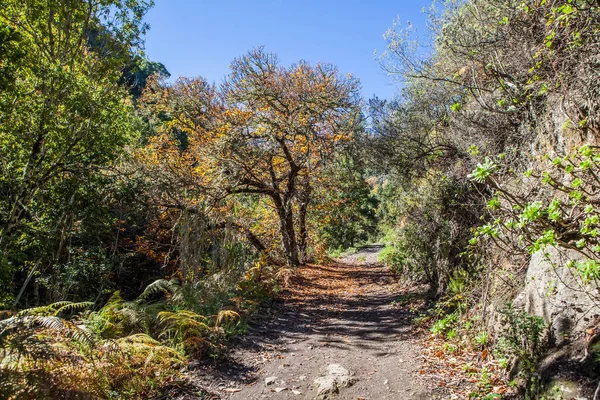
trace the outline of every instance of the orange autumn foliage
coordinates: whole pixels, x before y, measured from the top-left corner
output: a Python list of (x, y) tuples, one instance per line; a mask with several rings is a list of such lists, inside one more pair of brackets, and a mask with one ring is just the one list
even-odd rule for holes
[(359, 127), (360, 112), (357, 81), (350, 77), (343, 77), (333, 66), (318, 64), (314, 66), (302, 62), (287, 68), (279, 66), (276, 56), (256, 49), (233, 61), (230, 75), (218, 89), (201, 78), (180, 79), (173, 84), (154, 80), (143, 96), (144, 109), (149, 117), (159, 127), (157, 132), (137, 155), (140, 166), (153, 181), (156, 189), (152, 196), (160, 206), (183, 210), (196, 209), (211, 214), (213, 219), (230, 223), (241, 228), (259, 250), (274, 253), (280, 248), (287, 265), (297, 266), (307, 254), (308, 232), (306, 219), (315, 185), (320, 185), (320, 172), (327, 161), (333, 158), (343, 143), (351, 139)]

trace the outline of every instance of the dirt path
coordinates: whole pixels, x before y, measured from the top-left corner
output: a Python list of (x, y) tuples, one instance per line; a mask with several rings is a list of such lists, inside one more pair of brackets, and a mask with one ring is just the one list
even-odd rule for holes
[[(434, 398), (418, 374), (420, 348), (411, 341), (410, 313), (394, 304), (402, 292), (392, 274), (377, 262), (377, 253), (380, 249), (374, 245), (329, 266), (312, 265), (301, 269), (284, 295), (284, 301), (276, 310), (271, 321), (249, 331), (238, 348), (231, 355), (232, 359), (225, 369), (211, 375), (207, 380), (221, 398), (234, 400), (259, 399), (313, 399), (318, 394), (313, 381), (323, 375), (329, 364), (338, 364), (351, 372), (356, 382), (350, 387), (341, 388), (338, 394), (329, 398), (374, 400), (389, 399), (429, 399)], [(265, 385), (267, 378), (273, 383)]]

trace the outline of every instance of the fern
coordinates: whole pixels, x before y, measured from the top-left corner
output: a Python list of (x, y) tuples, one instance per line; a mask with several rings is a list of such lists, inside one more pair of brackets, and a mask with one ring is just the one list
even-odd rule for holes
[[(66, 319), (58, 316), (64, 313), (72, 313), (94, 305), (90, 302), (75, 303), (67, 301), (61, 301), (45, 306), (26, 309), (7, 319), (0, 321), (0, 344), (5, 350), (8, 343), (16, 337), (20, 338), (20, 340), (29, 340), (31, 345), (35, 344), (35, 338), (38, 330), (50, 330), (56, 332), (65, 337), (76, 341), (87, 346), (92, 346), (95, 342), (94, 336), (81, 327)], [(17, 351), (24, 354), (28, 351), (21, 346), (17, 346), (13, 349), (21, 349)]]
[(159, 320), (166, 328), (161, 332), (161, 336), (172, 343), (176, 347), (182, 346), (185, 351), (195, 354), (199, 354), (205, 351), (210, 345), (208, 337), (213, 330), (206, 322), (207, 318), (192, 311), (184, 310), (179, 310), (174, 312), (163, 311), (158, 314)]
[[(69, 321), (56, 317), (26, 316), (2, 321), (2, 329), (9, 340), (2, 342), (0, 370), (0, 398), (70, 398), (74, 396), (78, 398), (114, 398), (115, 389), (131, 398), (147, 398), (148, 393), (155, 389), (156, 382), (164, 382), (175, 377), (178, 369), (185, 361), (183, 355), (145, 334), (135, 334), (114, 340), (100, 341), (89, 347), (83, 347), (65, 336), (77, 333), (76, 327)], [(47, 334), (49, 330), (59, 334)], [(35, 330), (27, 329), (36, 326)]]
[(186, 310), (178, 310), (180, 311), (172, 312), (164, 311), (159, 313), (158, 315), (160, 322), (166, 325), (170, 329), (174, 329), (185, 334), (185, 332), (193, 330), (197, 331), (210, 330), (210, 327), (205, 322), (207, 319), (203, 316), (192, 311)]
[(137, 302), (127, 302), (123, 300), (119, 292), (117, 290), (108, 301), (99, 311), (90, 313), (85, 322), (88, 327), (104, 338), (115, 338), (134, 333), (138, 333), (143, 331), (147, 331), (148, 325), (145, 315), (145, 307), (141, 304)]
[(94, 337), (86, 330), (63, 318), (52, 316), (26, 315), (28, 316), (17, 316), (4, 320), (0, 321), (0, 346), (4, 347), (11, 334), (18, 333), (21, 335), (33, 335), (37, 329), (46, 329), (54, 331), (68, 338), (75, 340), (80, 343), (91, 346), (95, 343)]
[(120, 291), (115, 291), (111, 296), (107, 302), (104, 307), (109, 307), (122, 304), (124, 301), (120, 293)]
[(86, 309), (91, 307), (95, 304), (92, 302), (80, 302), (78, 303), (68, 303), (57, 309), (55, 315), (60, 315), (63, 313), (72, 313)]
[(151, 357), (154, 357), (159, 354), (161, 363), (166, 361), (173, 364), (185, 361), (183, 355), (172, 348), (165, 346), (155, 339), (148, 335), (140, 333), (127, 336), (114, 341), (118, 348), (126, 354), (137, 354), (148, 353), (150, 357), (143, 364), (148, 365)]
[(147, 286), (142, 294), (138, 298), (138, 300), (143, 301), (147, 299), (151, 296), (158, 293), (166, 293), (172, 296), (176, 295), (181, 289), (180, 281), (174, 278), (169, 280), (164, 279), (160, 279), (155, 281)]
[(16, 314), (17, 317), (28, 316), (32, 315), (47, 316), (58, 316), (64, 313), (71, 312), (71, 313), (85, 309), (93, 306), (95, 304), (92, 302), (82, 302), (76, 303), (68, 301), (61, 301), (49, 305), (25, 309)]
[(232, 310), (221, 310), (217, 315), (215, 323), (215, 327), (219, 327), (224, 324), (228, 325), (229, 324), (239, 321), (240, 317), (240, 314)]
[(121, 344), (137, 344), (156, 345), (160, 345), (160, 342), (148, 335), (141, 333), (133, 334), (116, 340), (116, 343)]

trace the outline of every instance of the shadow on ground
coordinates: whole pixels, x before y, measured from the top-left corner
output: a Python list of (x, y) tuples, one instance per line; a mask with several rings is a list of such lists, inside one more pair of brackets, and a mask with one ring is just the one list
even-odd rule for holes
[(210, 377), (212, 386), (221, 391), (228, 387), (261, 385), (260, 376), (266, 366), (282, 358), (300, 365), (289, 365), (296, 373), (308, 376), (318, 373), (318, 365), (313, 354), (327, 353), (326, 358), (341, 359), (350, 364), (355, 363), (359, 366), (365, 364), (352, 358), (363, 357), (378, 360), (396, 353), (399, 349), (389, 344), (399, 342), (411, 336), (411, 324), (412, 314), (396, 304), (400, 295), (406, 295), (407, 291), (400, 288), (394, 275), (377, 261), (377, 255), (382, 246), (368, 246), (356, 254), (328, 265), (308, 265), (299, 269), (268, 317), (250, 327), (247, 334), (239, 339), (226, 361), (209, 368), (200, 366), (202, 373)]

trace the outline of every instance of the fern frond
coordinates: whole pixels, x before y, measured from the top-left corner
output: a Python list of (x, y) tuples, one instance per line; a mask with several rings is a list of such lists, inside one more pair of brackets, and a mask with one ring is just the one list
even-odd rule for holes
[(115, 291), (111, 296), (107, 302), (104, 307), (108, 307), (118, 305), (124, 302), (124, 301), (120, 293), (120, 291)]
[(76, 303), (69, 301), (60, 301), (44, 306), (36, 307), (25, 309), (16, 314), (17, 317), (30, 316), (34, 315), (43, 316), (57, 316), (64, 312), (70, 311), (74, 311), (87, 308), (95, 304), (91, 302), (82, 302)]
[(217, 327), (221, 326), (223, 322), (228, 323), (232, 322), (241, 318), (240, 314), (232, 310), (221, 310), (217, 315), (217, 317), (215, 323), (215, 327)]
[(207, 318), (194, 312), (186, 310), (180, 310), (176, 312), (172, 312), (164, 311), (159, 313), (158, 317), (161, 323), (167, 327), (161, 334), (161, 336), (171, 338), (174, 336), (185, 340), (193, 338), (200, 338), (204, 341), (203, 336), (211, 331), (211, 327), (205, 322)]
[(198, 322), (202, 322), (206, 320), (206, 317), (189, 310), (179, 310), (175, 312), (163, 311), (158, 314), (159, 319), (161, 323), (169, 322), (182, 323), (192, 321)]
[(16, 317), (21, 317), (33, 315), (52, 315), (54, 314), (56, 310), (53, 306), (52, 303), (51, 305), (36, 307), (26, 309), (19, 311), (16, 315)]
[(152, 350), (155, 352), (163, 353), (175, 358), (175, 361), (183, 361), (184, 359), (182, 355), (176, 350), (170, 347), (162, 345), (163, 344), (146, 334), (140, 333), (127, 336), (119, 339), (114, 342), (120, 349), (137, 352)]
[(141, 318), (140, 311), (131, 307), (126, 306), (121, 308), (118, 311), (119, 316), (120, 316), (128, 320), (128, 322), (132, 325), (138, 325), (140, 321)]
[(134, 302), (127, 302), (123, 300), (118, 292), (115, 292), (109, 300), (99, 311), (90, 313), (87, 317), (86, 324), (104, 338), (118, 337), (129, 333), (138, 332), (144, 329), (146, 316), (146, 307)]
[(159, 345), (161, 343), (150, 336), (142, 333), (137, 334), (133, 334), (116, 340), (116, 343), (121, 344), (125, 343), (136, 344)]
[(83, 302), (73, 303), (69, 302), (69, 303), (62, 306), (56, 310), (55, 315), (59, 315), (64, 312), (74, 312), (76, 311), (85, 309), (93, 306), (95, 304), (92, 302)]
[(171, 294), (172, 295), (179, 291), (181, 287), (178, 279), (173, 278), (169, 280), (164, 279), (160, 279), (155, 281), (147, 286), (142, 294), (141, 293), (137, 300), (145, 300), (150, 296), (159, 292)]
[(22, 333), (33, 333), (32, 331), (39, 328), (52, 330), (61, 334), (65, 337), (73, 339), (80, 343), (91, 346), (95, 343), (94, 337), (86, 330), (65, 319), (55, 316), (28, 315), (21, 317), (16, 316), (5, 320), (0, 321), (0, 343), (2, 343), (4, 338), (9, 331), (19, 331)]

